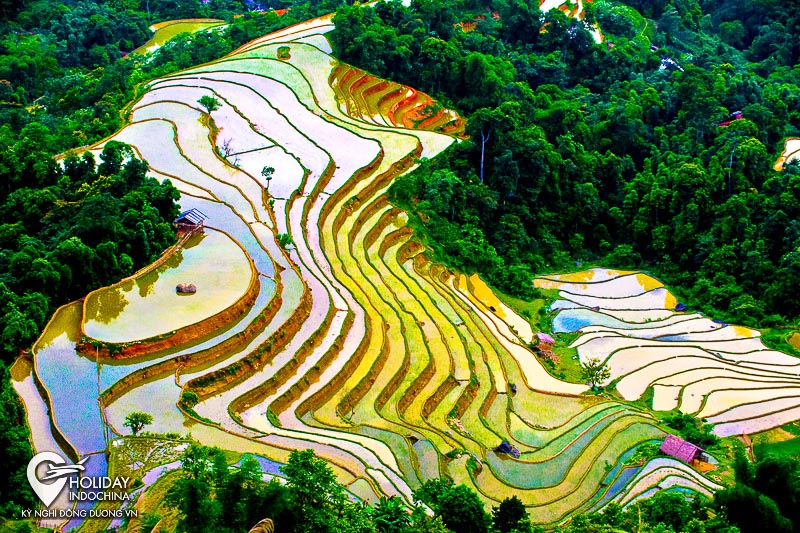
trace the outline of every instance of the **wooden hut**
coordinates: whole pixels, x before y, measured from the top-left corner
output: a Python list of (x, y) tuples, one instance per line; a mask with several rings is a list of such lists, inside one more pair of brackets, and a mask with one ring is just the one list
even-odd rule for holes
[(551, 346), (555, 344), (555, 340), (551, 335), (541, 332), (536, 332), (536, 336), (538, 343), (538, 345), (543, 347)]
[(509, 455), (515, 458), (519, 458), (521, 453), (518, 449), (511, 445), (507, 441), (503, 441), (499, 446), (493, 450), (497, 453), (501, 453)]
[(204, 226), (204, 220), (209, 217), (197, 209), (193, 208), (183, 212), (174, 220), (178, 236), (189, 235), (199, 232), (202, 233)]
[(703, 457), (702, 453), (703, 449), (675, 435), (669, 434), (661, 445), (660, 449), (661, 453), (674, 457), (691, 465), (695, 461), (702, 461)]

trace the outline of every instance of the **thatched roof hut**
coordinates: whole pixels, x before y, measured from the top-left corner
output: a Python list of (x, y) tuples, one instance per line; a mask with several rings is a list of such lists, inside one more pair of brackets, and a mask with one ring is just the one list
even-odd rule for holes
[(693, 460), (700, 460), (703, 450), (698, 446), (686, 441), (676, 435), (668, 434), (660, 448), (661, 453), (672, 456), (685, 462), (691, 464)]

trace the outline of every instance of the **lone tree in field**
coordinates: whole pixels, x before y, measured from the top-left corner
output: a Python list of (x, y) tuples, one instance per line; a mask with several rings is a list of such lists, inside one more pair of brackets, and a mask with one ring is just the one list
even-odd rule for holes
[(126, 416), (124, 426), (130, 428), (135, 437), (146, 425), (152, 424), (153, 418), (151, 415), (143, 412), (132, 412)]
[(207, 95), (203, 95), (198, 101), (207, 111), (209, 113), (220, 108), (221, 102), (217, 98)]
[(262, 168), (261, 175), (266, 179), (266, 188), (268, 191), (270, 182), (273, 178), (273, 175), (275, 171), (275, 168), (270, 166), (265, 166)]
[(610, 378), (610, 370), (607, 364), (602, 362), (596, 358), (590, 358), (585, 363), (581, 363), (581, 375), (586, 384), (595, 389)]

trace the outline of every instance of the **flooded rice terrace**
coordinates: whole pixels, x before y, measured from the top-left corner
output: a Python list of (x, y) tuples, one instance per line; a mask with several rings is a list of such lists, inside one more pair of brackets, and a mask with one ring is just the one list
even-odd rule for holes
[[(245, 294), (251, 279), (251, 269), (245, 253), (236, 242), (220, 231), (209, 230), (204, 234), (193, 236), (161, 265), (139, 277), (93, 292), (86, 298), (84, 332), (90, 337), (108, 342), (120, 343), (149, 338), (188, 326), (229, 307)], [(177, 293), (176, 286), (182, 282), (196, 285), (197, 294), (185, 295)]]

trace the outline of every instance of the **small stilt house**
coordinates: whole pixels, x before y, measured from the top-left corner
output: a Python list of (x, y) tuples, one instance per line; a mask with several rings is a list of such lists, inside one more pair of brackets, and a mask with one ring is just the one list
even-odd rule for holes
[(203, 231), (204, 224), (204, 220), (209, 217), (197, 209), (193, 208), (183, 212), (174, 220), (178, 236), (189, 235)]
[(541, 357), (546, 358), (557, 364), (559, 363), (559, 358), (552, 350), (555, 340), (551, 335), (541, 332), (537, 332), (535, 335), (535, 346), (533, 346), (534, 352)]
[(703, 449), (675, 435), (669, 434), (661, 445), (660, 449), (661, 453), (674, 457), (691, 465), (695, 461), (703, 461)]
[(519, 458), (521, 453), (518, 449), (511, 445), (507, 441), (503, 441), (499, 446), (493, 450), (497, 453), (501, 453), (509, 455), (515, 458)]
[(541, 332), (537, 332), (536, 337), (539, 345), (544, 348), (548, 348), (555, 344), (555, 340), (551, 335)]

